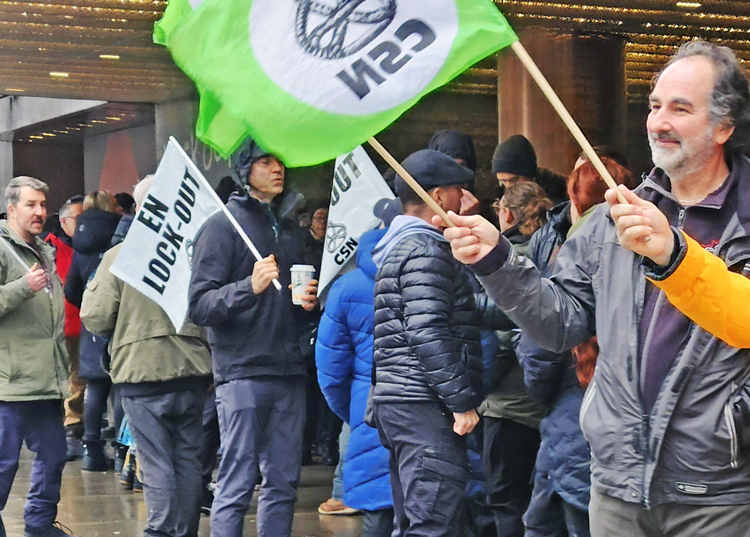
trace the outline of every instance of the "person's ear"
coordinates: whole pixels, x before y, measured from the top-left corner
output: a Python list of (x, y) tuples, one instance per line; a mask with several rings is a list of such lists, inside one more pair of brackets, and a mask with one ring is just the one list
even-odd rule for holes
[(714, 139), (719, 145), (723, 145), (727, 142), (734, 132), (735, 128), (734, 126), (728, 126), (724, 125), (717, 128), (715, 132)]
[(508, 209), (507, 212), (506, 220), (509, 225), (512, 226), (516, 224), (517, 224), (517, 220), (514, 215), (512, 211)]
[(442, 187), (436, 187), (429, 191), (430, 197), (442, 208), (444, 208), (446, 193), (445, 189)]

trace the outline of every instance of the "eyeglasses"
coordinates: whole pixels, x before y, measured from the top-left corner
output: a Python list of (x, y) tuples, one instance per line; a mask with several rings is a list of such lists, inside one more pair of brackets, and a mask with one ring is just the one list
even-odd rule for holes
[(492, 206), (493, 210), (497, 213), (498, 213), (505, 209), (501, 199), (497, 199), (493, 202)]
[(526, 180), (521, 176), (517, 175), (513, 175), (513, 176), (503, 179), (499, 181), (503, 186), (507, 188), (507, 187), (515, 184), (521, 181), (522, 181)]

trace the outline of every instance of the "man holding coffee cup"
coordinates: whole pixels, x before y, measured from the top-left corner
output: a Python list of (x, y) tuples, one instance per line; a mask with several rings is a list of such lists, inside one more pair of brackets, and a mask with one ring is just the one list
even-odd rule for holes
[[(291, 293), (292, 266), (303, 262), (303, 236), (297, 223), (281, 218), (279, 207), (283, 206), (285, 165), (250, 139), (233, 160), (235, 171), (245, 186), (246, 193), (231, 196), (227, 206), (264, 258), (257, 261), (224, 215), (220, 212), (208, 220), (196, 237), (193, 256), (193, 270), (189, 294), (189, 317), (195, 324), (208, 327), (216, 389), (216, 398), (223, 452), (211, 518), (212, 535), (239, 537), (243, 534), (243, 519), (250, 504), (254, 486), (263, 479), (259, 495), (257, 521), (258, 535), (290, 536), (297, 488), (300, 478), (302, 442), (305, 414), (305, 365), (299, 343), (300, 330), (317, 304), (317, 281), (311, 280), (297, 290), (299, 306), (293, 304)], [(283, 285), (279, 292), (272, 284), (275, 278)]]

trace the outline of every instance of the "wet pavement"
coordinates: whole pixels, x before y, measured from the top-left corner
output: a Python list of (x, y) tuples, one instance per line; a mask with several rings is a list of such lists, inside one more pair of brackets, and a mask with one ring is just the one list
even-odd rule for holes
[[(80, 472), (80, 461), (67, 463), (63, 476), (61, 501), (59, 505), (58, 520), (80, 537), (103, 537), (107, 536), (142, 537), (145, 524), (145, 507), (143, 495), (125, 490), (119, 483), (119, 479), (113, 472), (103, 473)], [(317, 507), (330, 496), (334, 468), (323, 466), (303, 467), (302, 480), (295, 512), (293, 531), (293, 537), (359, 537), (361, 533), (361, 517), (321, 516), (317, 513)], [(28, 483), (32, 454), (25, 452), (7, 505), (2, 514), (8, 537), (23, 537), (23, 506), (28, 488)], [(257, 536), (255, 529), (255, 497), (251, 509), (245, 520), (245, 536)], [(199, 537), (209, 537), (209, 519), (202, 515)]]

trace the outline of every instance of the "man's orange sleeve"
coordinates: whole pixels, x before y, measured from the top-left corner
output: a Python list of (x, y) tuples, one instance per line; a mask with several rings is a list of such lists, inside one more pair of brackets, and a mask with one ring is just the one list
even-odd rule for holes
[(698, 243), (683, 232), (687, 245), (687, 253), (678, 267), (670, 276), (660, 281), (651, 280), (653, 284), (664, 291), (669, 301), (679, 310), (699, 326), (731, 346), (741, 348), (750, 348), (750, 279), (738, 273), (730, 272), (722, 260), (704, 249)]

